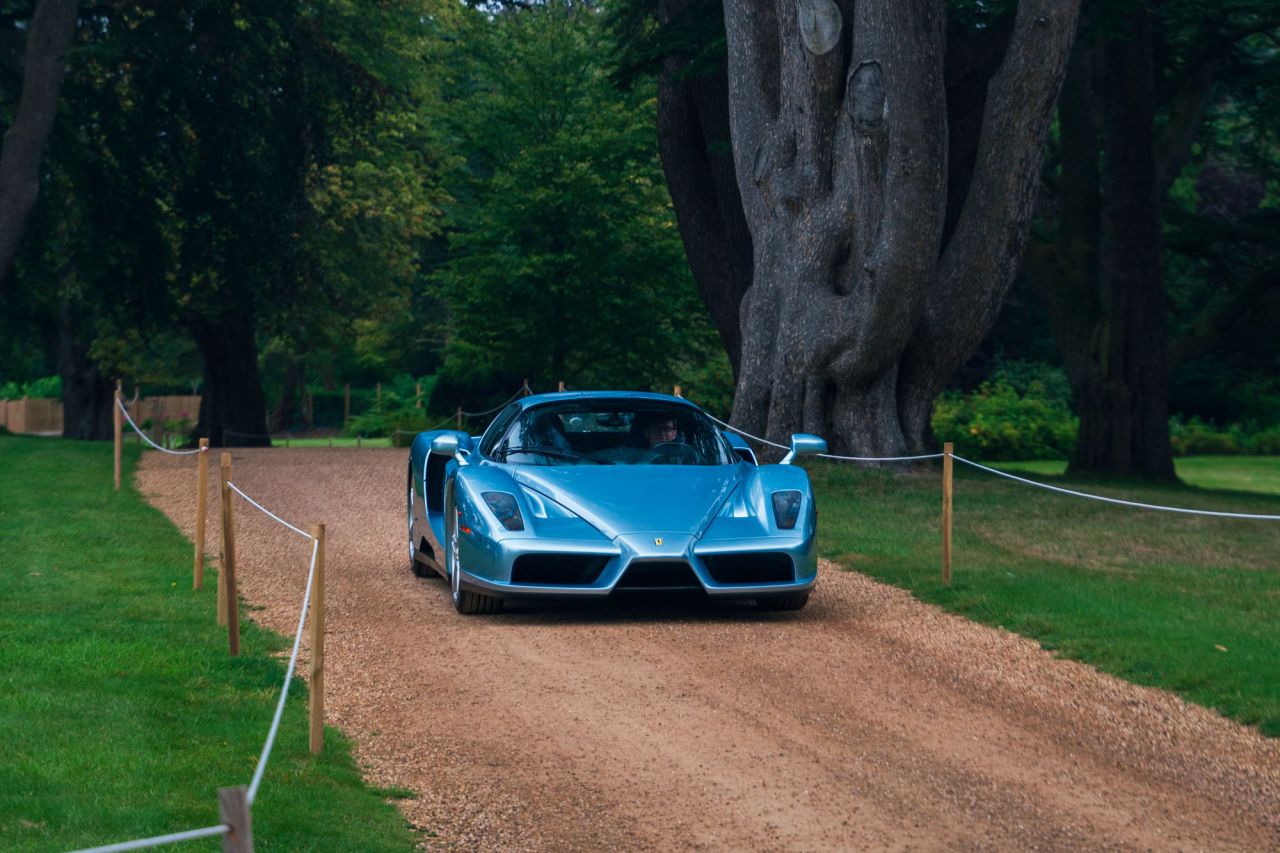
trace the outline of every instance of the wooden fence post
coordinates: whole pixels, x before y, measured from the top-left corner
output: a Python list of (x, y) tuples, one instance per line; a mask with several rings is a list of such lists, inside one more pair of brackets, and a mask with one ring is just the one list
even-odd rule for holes
[(682, 397), (682, 390), (681, 386), (677, 385), (674, 388), (674, 396), (678, 397)]
[(415, 406), (420, 409), (423, 408), (422, 391), (422, 387), (420, 383), (415, 384)]
[(200, 438), (199, 443), (200, 452), (197, 456), (198, 461), (197, 480), (197, 503), (195, 533), (193, 577), (193, 590), (200, 590), (203, 586), (204, 560), (206, 533), (207, 486), (208, 466), (208, 438)]
[(565, 383), (563, 379), (558, 382), (558, 391), (561, 392), (565, 391)]
[(951, 582), (952, 528), (953, 474), (953, 443), (945, 442), (943, 450), (943, 495), (942, 518), (942, 581), (944, 586), (949, 586)]
[(529, 385), (528, 379), (527, 378), (523, 380), (522, 393), (523, 396), (528, 396), (532, 394), (532, 391)]
[(310, 729), (310, 751), (314, 754), (319, 754), (323, 748), (324, 704), (324, 670), (325, 590), (324, 577), (325, 555), (325, 524), (316, 524), (311, 527), (311, 535), (316, 541), (316, 562), (310, 608), (311, 630)]
[(375, 409), (380, 412), (381, 410), (382, 395), (381, 384), (379, 381), (376, 385), (376, 405)]
[(350, 411), (351, 393), (350, 384), (346, 383), (344, 386), (344, 409), (343, 422), (344, 428), (348, 424), (350, 417)]
[(121, 487), (123, 424), (123, 416), (120, 406), (122, 399), (122, 381), (118, 378), (114, 395), (113, 413), (114, 433), (114, 491), (119, 491)]
[[(235, 553), (231, 490), (229, 484), (231, 478), (232, 458), (230, 453), (223, 452), (220, 459), (221, 481), (221, 567), (218, 580), (218, 603), (217, 608), (218, 624), (230, 626), (233, 612), (239, 609), (234, 606), (234, 583)], [(229, 633), (238, 650), (238, 614), (236, 611), (237, 630), (235, 634)]]
[(458, 405), (456, 413), (456, 429), (462, 430), (463, 426), (463, 411), (460, 405), (459, 407)]
[(218, 796), (220, 821), (229, 827), (230, 831), (222, 837), (222, 848), (225, 853), (252, 853), (253, 849), (251, 815), (245, 785), (218, 789)]

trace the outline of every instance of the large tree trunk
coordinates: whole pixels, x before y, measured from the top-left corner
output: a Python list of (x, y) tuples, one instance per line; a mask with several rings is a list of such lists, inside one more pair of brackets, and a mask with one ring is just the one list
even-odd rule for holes
[(192, 334), (204, 361), (204, 386), (196, 435), (208, 436), (211, 446), (270, 446), (265, 401), (260, 378), (255, 330), (252, 318), (247, 312), (236, 312), (223, 317), (216, 323), (200, 320), (192, 321)]
[(1029, 255), (1028, 264), (1046, 302), (1080, 416), (1080, 427), (1070, 472), (1174, 479), (1168, 428), (1168, 381), (1166, 316), (1161, 257), (1162, 196), (1155, 132), (1154, 72), (1150, 16), (1140, 12), (1130, 21), (1131, 31), (1093, 45), (1079, 45), (1072, 60), (1060, 108), (1062, 179), (1058, 241)]
[[(691, 57), (683, 51), (665, 58), (658, 85), (657, 121), (659, 153), (690, 268), (699, 291), (729, 357), (735, 379), (739, 376), (741, 345), (740, 314), (742, 299), (752, 281), (752, 245), (737, 185), (731, 148), (726, 69), (723, 61), (711, 72), (690, 68)], [(659, 0), (659, 18), (663, 25), (689, 25), (688, 17), (709, 12), (707, 0)]]
[(69, 299), (64, 297), (60, 306), (58, 333), (58, 372), (62, 382), (62, 396), (64, 425), (63, 438), (98, 440), (110, 439), (113, 433), (114, 382), (100, 372), (96, 363), (90, 356), (90, 340), (83, 327), (85, 320), (81, 310)]
[(28, 30), (23, 65), (23, 87), (13, 123), (5, 134), (0, 159), (0, 292), (6, 285), (30, 215), (36, 204), (39, 188), (40, 162), (54, 122), (64, 67), (64, 56), (74, 38), (78, 3), (74, 0), (40, 0), (33, 13)]
[[(834, 450), (881, 456), (923, 449), (932, 442), (927, 419), (936, 395), (989, 329), (1016, 269), (1029, 224), (1044, 140), (1075, 28), (1079, 2), (1023, 0), (1004, 54), (987, 87), (969, 181), (950, 183), (948, 120), (943, 60), (946, 50), (945, 3), (922, 0), (836, 4), (830, 0), (727, 0), (730, 110), (737, 177), (754, 250), (753, 283), (742, 303), (742, 358), (732, 419), (737, 425), (780, 442), (798, 429), (827, 435)], [(962, 187), (963, 199), (948, 199), (948, 187)]]

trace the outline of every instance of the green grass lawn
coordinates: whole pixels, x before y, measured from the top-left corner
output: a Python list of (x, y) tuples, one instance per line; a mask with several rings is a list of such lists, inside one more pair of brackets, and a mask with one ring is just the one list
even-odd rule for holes
[[(908, 589), (918, 597), (988, 624), (1000, 626), (1037, 639), (1044, 647), (1139, 683), (1168, 689), (1280, 737), (1280, 522), (1197, 517), (1114, 506), (1039, 490), (956, 465), (953, 584), (945, 589), (940, 583), (940, 473), (937, 469), (898, 473), (833, 463), (809, 464), (821, 506), (820, 553), (847, 567)], [(1198, 483), (1233, 483), (1237, 491), (1043, 479), (1086, 491), (1152, 503), (1280, 515), (1280, 496), (1245, 491), (1280, 475), (1276, 460), (1230, 458), (1224, 466), (1205, 458), (1179, 461), (1183, 476)], [(1253, 472), (1237, 464), (1248, 461), (1258, 466)]]
[[(1179, 477), (1189, 485), (1202, 488), (1280, 494), (1280, 457), (1238, 456), (1195, 456), (1175, 459), (1175, 466)], [(1049, 461), (992, 462), (992, 466), (1015, 472), (1058, 476), (1066, 470), (1065, 460)]]
[[(204, 591), (191, 591), (191, 545), (163, 515), (146, 504), (132, 487), (112, 492), (110, 444), (0, 436), (0, 777), (0, 848), (7, 850), (66, 850), (218, 824), (217, 788), (249, 783), (282, 685), (289, 641), (243, 622), (242, 656), (228, 658), (226, 632), (215, 624), (216, 571), (208, 570)], [(415, 837), (385, 795), (363, 785), (342, 735), (329, 728), (323, 755), (315, 759), (308, 753), (305, 685), (295, 680), (279, 736), (252, 812), (255, 841), (258, 850), (410, 850)], [(217, 839), (186, 843), (183, 849), (220, 850)], [(299, 569), (304, 572), (308, 555), (299, 544)], [(128, 468), (132, 468), (138, 450), (127, 447)]]

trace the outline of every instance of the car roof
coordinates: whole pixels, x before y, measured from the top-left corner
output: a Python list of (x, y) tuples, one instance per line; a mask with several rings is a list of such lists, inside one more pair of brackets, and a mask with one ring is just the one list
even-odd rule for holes
[(667, 394), (631, 391), (567, 391), (536, 394), (524, 397), (518, 401), (523, 409), (547, 403), (580, 400), (627, 400), (661, 402), (682, 405), (697, 409), (698, 406), (685, 398)]

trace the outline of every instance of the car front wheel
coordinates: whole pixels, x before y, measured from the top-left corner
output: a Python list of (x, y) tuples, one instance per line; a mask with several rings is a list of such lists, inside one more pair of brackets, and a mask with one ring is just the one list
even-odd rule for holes
[(457, 510), (448, 505), (447, 509), (448, 529), (448, 565), (453, 603), (458, 613), (468, 615), (499, 613), (502, 609), (503, 599), (478, 593), (462, 588), (461, 584), (460, 553), (460, 536)]

